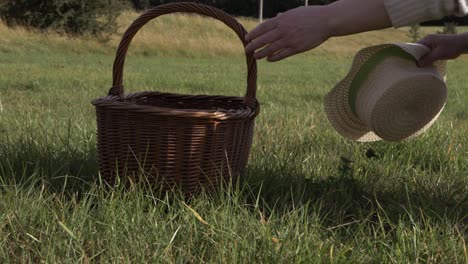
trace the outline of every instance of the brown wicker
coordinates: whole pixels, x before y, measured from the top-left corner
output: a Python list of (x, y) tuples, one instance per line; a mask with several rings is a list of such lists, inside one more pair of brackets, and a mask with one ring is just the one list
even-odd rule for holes
[(108, 181), (124, 176), (142, 180), (141, 174), (151, 184), (167, 190), (177, 187), (187, 194), (191, 194), (203, 188), (211, 189), (222, 182), (234, 181), (244, 170), (247, 163), (253, 137), (254, 120), (259, 111), (259, 104), (256, 98), (257, 67), (252, 53), (246, 54), (248, 71), (246, 97), (201, 95), (188, 95), (147, 91), (138, 93), (124, 94), (123, 77), (124, 61), (130, 42), (141, 27), (151, 20), (161, 15), (178, 12), (196, 13), (218, 19), (235, 31), (245, 47), (244, 37), (247, 31), (232, 16), (218, 9), (200, 4), (180, 2), (161, 5), (147, 11), (132, 23), (123, 36), (117, 51), (113, 68), (113, 85), (107, 96), (96, 99), (92, 102), (96, 107), (97, 119), (99, 164), (101, 176)]

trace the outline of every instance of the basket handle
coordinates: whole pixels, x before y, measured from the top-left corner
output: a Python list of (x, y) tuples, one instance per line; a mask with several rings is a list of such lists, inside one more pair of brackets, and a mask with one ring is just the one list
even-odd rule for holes
[[(164, 4), (148, 10), (144, 13), (132, 23), (124, 34), (119, 45), (114, 62), (113, 69), (113, 86), (109, 91), (109, 95), (120, 96), (121, 98), (124, 94), (123, 75), (124, 62), (128, 48), (133, 38), (139, 30), (141, 28), (149, 21), (159, 16), (172, 13), (181, 12), (195, 13), (214, 18), (222, 22), (233, 30), (234, 30), (245, 47), (247, 45), (244, 37), (247, 33), (243, 26), (235, 20), (232, 16), (225, 12), (216, 8), (201, 4), (186, 2), (178, 2), (176, 3), (172, 3)], [(257, 68), (256, 61), (253, 56), (253, 52), (246, 54), (248, 71), (246, 99), (246, 103), (252, 103), (256, 102), (257, 76)]]

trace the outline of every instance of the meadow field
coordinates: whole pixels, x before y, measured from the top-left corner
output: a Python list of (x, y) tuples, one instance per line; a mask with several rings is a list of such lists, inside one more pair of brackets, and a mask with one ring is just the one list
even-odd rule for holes
[[(277, 63), (259, 61), (258, 90), (261, 112), (257, 118), (253, 145), (247, 171), (237, 184), (214, 193), (203, 193), (187, 202), (180, 193), (158, 194), (141, 184), (128, 190), (119, 185), (110, 186), (100, 179), (97, 166), (95, 109), (90, 101), (106, 94), (111, 85), (113, 57), (121, 35), (127, 26), (139, 14), (128, 12), (121, 16), (119, 32), (105, 40), (88, 36), (76, 37), (47, 32), (34, 32), (19, 28), (11, 29), (0, 23), (0, 180), (0, 263), (281, 263), (467, 263), (468, 213), (468, 55), (448, 63), (448, 100), (445, 110), (434, 126), (420, 138), (398, 143), (357, 143), (343, 139), (332, 128), (326, 118), (323, 107), (324, 95), (348, 72), (354, 52), (365, 46), (390, 42), (408, 42), (407, 28), (386, 30), (333, 39), (314, 50)], [(151, 90), (195, 94), (243, 95), (245, 91), (246, 68), (240, 41), (222, 24), (209, 19), (188, 15), (172, 15), (158, 19), (146, 26), (131, 45), (125, 66), (124, 81), (128, 92)], [(257, 20), (239, 18), (248, 30), (257, 25)], [(435, 33), (438, 28), (422, 28), (422, 34)]]

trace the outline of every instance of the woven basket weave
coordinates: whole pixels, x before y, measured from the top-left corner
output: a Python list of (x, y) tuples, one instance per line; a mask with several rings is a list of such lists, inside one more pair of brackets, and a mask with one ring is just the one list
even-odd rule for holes
[(112, 181), (119, 177), (126, 176), (138, 181), (141, 175), (151, 184), (166, 190), (180, 188), (185, 194), (191, 194), (203, 188), (211, 189), (222, 182), (234, 181), (242, 173), (247, 163), (252, 141), (254, 122), (259, 110), (259, 105), (256, 99), (256, 85), (257, 73), (256, 62), (252, 54), (246, 54), (248, 67), (247, 90), (245, 97), (200, 95), (188, 95), (148, 91), (124, 95), (123, 76), (124, 61), (130, 42), (141, 27), (151, 20), (161, 15), (178, 12), (196, 13), (217, 19), (235, 31), (245, 47), (244, 37), (247, 32), (232, 16), (218, 9), (200, 4), (179, 2), (162, 5), (147, 11), (132, 23), (123, 36), (117, 51), (113, 68), (113, 85), (107, 96), (96, 99), (92, 102), (96, 108), (97, 119), (99, 164), (101, 176), (108, 181)]

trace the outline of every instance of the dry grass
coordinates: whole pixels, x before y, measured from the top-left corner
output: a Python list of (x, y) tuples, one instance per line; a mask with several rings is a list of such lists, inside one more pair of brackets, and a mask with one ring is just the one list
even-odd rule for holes
[[(170, 56), (179, 55), (195, 57), (206, 57), (229, 56), (242, 54), (242, 48), (235, 34), (222, 23), (212, 19), (198, 16), (183, 14), (175, 14), (155, 19), (147, 25), (136, 35), (129, 52), (145, 55), (165, 55)], [(70, 51), (78, 53), (96, 52), (106, 54), (112, 54), (119, 42), (121, 36), (129, 24), (138, 17), (139, 13), (129, 11), (122, 14), (119, 19), (119, 31), (104, 41), (91, 36), (77, 37), (60, 35), (53, 32), (46, 32), (30, 31), (23, 28), (9, 28), (4, 24), (0, 22), (0, 33), (2, 37), (0, 41), (0, 50), (21, 53), (32, 51)], [(352, 56), (357, 50), (366, 46), (389, 42), (406, 42), (410, 40), (407, 34), (408, 28), (390, 29), (364, 33), (350, 36), (331, 39), (318, 48), (307, 54), (319, 53), (340, 56)], [(238, 18), (248, 31), (258, 24), (257, 20), (250, 18)], [(436, 28), (430, 27), (421, 29), (423, 35), (436, 32)], [(462, 31), (467, 30), (462, 27)]]

